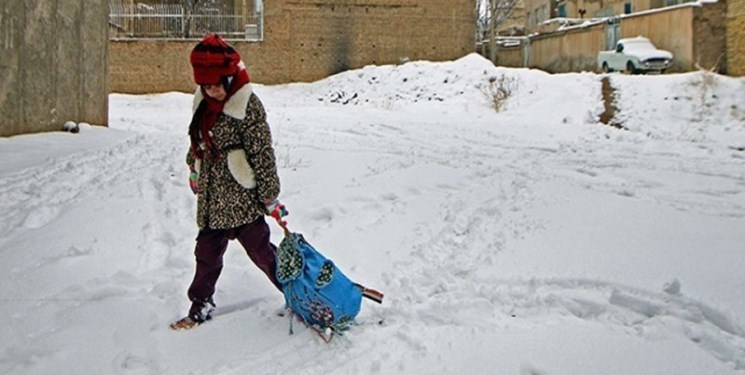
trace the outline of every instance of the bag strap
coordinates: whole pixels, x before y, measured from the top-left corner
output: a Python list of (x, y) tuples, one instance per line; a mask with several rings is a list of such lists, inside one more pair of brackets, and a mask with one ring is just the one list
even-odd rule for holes
[(288, 237), (291, 233), (287, 226), (287, 221), (282, 219), (278, 217), (275, 217), (273, 216), (275, 219), (277, 223), (283, 230), (285, 237)]

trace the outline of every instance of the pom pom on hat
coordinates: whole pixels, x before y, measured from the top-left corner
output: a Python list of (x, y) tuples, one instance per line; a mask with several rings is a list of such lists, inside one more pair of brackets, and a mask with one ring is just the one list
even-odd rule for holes
[(203, 38), (192, 50), (190, 56), (190, 62), (193, 69), (195, 82), (200, 85), (215, 84), (220, 83), (223, 76), (231, 76), (235, 74), (240, 70), (239, 65), (241, 58), (240, 54), (231, 46), (216, 34), (212, 33)]

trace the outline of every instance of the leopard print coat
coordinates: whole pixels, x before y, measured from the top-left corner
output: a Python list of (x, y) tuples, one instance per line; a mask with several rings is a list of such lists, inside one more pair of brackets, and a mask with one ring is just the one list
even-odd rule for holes
[[(280, 187), (270, 129), (266, 121), (266, 114), (262, 103), (252, 91), (249, 83), (228, 99), (211, 132), (214, 146), (219, 150), (219, 156), (215, 159), (209, 156), (196, 160), (190, 147), (185, 160), (191, 169), (198, 172), (197, 223), (200, 229), (225, 229), (234, 228), (254, 221), (265, 214), (264, 203), (278, 198)], [(197, 108), (203, 97), (199, 89), (194, 97), (193, 112)]]

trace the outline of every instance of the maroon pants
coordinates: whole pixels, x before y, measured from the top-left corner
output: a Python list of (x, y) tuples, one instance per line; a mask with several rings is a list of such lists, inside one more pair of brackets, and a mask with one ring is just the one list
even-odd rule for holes
[(195, 256), (196, 260), (196, 270), (194, 278), (188, 291), (188, 296), (192, 304), (189, 315), (197, 314), (207, 303), (212, 303), (212, 297), (215, 291), (215, 286), (223, 267), (223, 257), (228, 245), (229, 240), (236, 239), (241, 243), (253, 263), (261, 269), (275, 286), (281, 291), (281, 288), (276, 278), (276, 263), (275, 258), (276, 248), (270, 241), (270, 229), (262, 216), (253, 222), (236, 228), (215, 230), (207, 229), (200, 231), (196, 240)]

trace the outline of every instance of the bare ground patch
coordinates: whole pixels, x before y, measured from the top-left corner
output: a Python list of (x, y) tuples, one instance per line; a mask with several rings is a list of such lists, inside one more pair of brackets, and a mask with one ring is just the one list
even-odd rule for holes
[(602, 79), (602, 94), (604, 106), (604, 110), (600, 117), (600, 122), (607, 125), (620, 129), (626, 129), (622, 124), (615, 120), (615, 116), (619, 111), (615, 104), (615, 88), (611, 85), (610, 80), (606, 75)]

